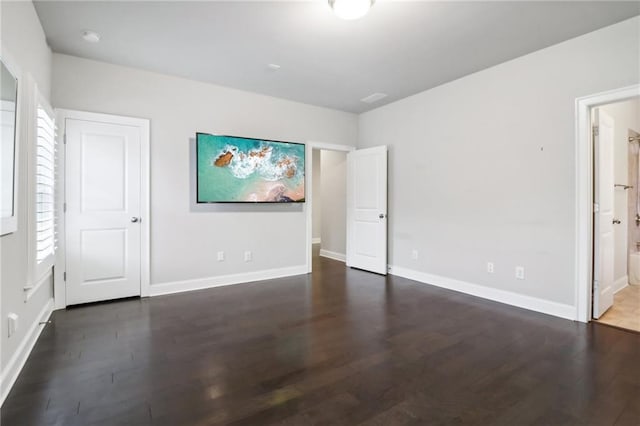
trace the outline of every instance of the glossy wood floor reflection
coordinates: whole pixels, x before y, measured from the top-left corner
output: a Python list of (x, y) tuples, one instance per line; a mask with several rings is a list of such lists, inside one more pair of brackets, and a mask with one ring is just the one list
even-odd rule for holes
[(640, 417), (640, 335), (597, 324), (586, 325), (542, 315), (394, 277), (384, 277), (345, 268), (343, 264), (323, 258), (314, 260), (314, 274), (153, 298), (89, 306), (54, 313), (53, 324), (47, 326), (2, 410), (2, 425), (253, 425), (555, 425), (638, 425)]

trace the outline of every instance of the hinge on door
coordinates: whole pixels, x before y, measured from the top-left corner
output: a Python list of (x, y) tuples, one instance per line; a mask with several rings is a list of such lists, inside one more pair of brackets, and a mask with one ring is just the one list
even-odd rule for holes
[(599, 205), (598, 203), (594, 203), (593, 206), (593, 212), (595, 213), (599, 212)]
[(67, 202), (63, 203), (63, 213), (66, 213), (67, 209), (67, 207), (66, 203)]
[(599, 126), (595, 125), (592, 127), (593, 135), (594, 136), (598, 136), (599, 134)]
[(67, 282), (66, 281), (67, 274), (66, 271), (64, 272), (63, 273), (63, 281)]
[(66, 146), (67, 140), (67, 136), (65, 132), (63, 135), (63, 142)]

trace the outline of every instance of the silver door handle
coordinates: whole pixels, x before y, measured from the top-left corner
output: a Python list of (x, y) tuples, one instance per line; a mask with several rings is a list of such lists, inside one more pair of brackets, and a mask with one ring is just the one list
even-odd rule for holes
[(380, 212), (379, 217), (380, 219), (384, 219), (385, 218), (385, 214), (381, 213)]
[(622, 222), (618, 219), (613, 218), (615, 219), (613, 219), (613, 224), (619, 224)]
[(132, 217), (131, 220), (132, 223), (136, 223), (140, 221), (140, 218), (138, 217)]

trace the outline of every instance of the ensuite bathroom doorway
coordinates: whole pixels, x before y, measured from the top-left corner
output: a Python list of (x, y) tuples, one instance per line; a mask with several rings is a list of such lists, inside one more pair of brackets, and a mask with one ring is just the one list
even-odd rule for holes
[(591, 116), (594, 155), (593, 160), (594, 168), (593, 267), (593, 319), (600, 323), (640, 332), (640, 134), (640, 96), (622, 101), (603, 105), (592, 109)]

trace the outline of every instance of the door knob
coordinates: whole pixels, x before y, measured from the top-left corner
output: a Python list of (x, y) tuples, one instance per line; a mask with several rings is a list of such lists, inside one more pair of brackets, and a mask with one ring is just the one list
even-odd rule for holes
[(613, 224), (619, 224), (622, 222), (618, 219), (613, 219)]
[(380, 212), (379, 217), (380, 219), (384, 219), (385, 218), (385, 214), (381, 213)]
[(131, 220), (131, 222), (136, 223), (140, 221), (140, 218), (138, 217), (132, 217)]

